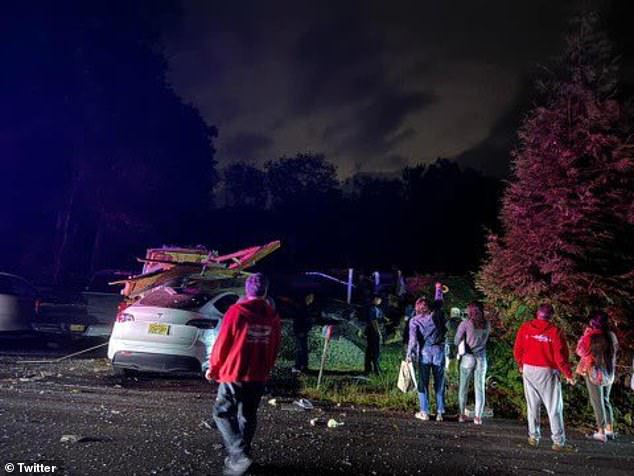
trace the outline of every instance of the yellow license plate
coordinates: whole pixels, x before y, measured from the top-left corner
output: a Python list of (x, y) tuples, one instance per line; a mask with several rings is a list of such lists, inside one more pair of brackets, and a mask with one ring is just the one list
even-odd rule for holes
[(165, 335), (169, 335), (169, 332), (170, 326), (166, 324), (158, 323), (150, 323), (148, 327), (148, 334)]
[(84, 332), (86, 327), (85, 325), (77, 324), (71, 324), (70, 327), (70, 331), (73, 332)]

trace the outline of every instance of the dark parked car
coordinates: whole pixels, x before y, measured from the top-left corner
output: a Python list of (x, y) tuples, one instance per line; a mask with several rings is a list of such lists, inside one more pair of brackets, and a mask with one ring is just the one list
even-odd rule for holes
[(103, 270), (95, 273), (91, 279), (88, 285), (82, 293), (86, 306), (87, 313), (89, 317), (100, 323), (104, 323), (113, 324), (118, 311), (119, 305), (123, 302), (124, 298), (120, 293), (122, 286), (110, 285), (109, 283), (126, 279), (134, 274), (128, 271), (112, 270)]
[(47, 334), (55, 334), (82, 337), (96, 337), (105, 338), (110, 335), (118, 311), (119, 305), (125, 300), (120, 293), (121, 287), (108, 285), (108, 283), (124, 279), (134, 274), (126, 271), (112, 270), (104, 270), (95, 273), (84, 290), (80, 292), (61, 289), (50, 289), (43, 294), (40, 312), (34, 327), (36, 331)]
[(37, 312), (38, 302), (37, 298), (38, 294), (35, 288), (26, 280), (18, 276), (6, 273), (0, 273), (0, 332), (30, 332)]

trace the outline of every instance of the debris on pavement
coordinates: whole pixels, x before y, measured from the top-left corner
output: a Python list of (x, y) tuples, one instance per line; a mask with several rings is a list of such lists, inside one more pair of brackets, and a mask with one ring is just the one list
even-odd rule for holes
[(98, 442), (105, 441), (105, 439), (96, 437), (85, 436), (70, 434), (64, 434), (60, 439), (60, 443), (68, 443), (73, 444), (85, 442)]
[(213, 429), (211, 425), (206, 421), (205, 420), (201, 420), (199, 427), (203, 427), (207, 429), (211, 430)]
[(327, 424), (328, 428), (334, 428), (345, 425), (344, 424), (344, 422), (340, 422), (332, 418), (328, 420)]
[(293, 404), (305, 410), (312, 410), (314, 409), (314, 405), (309, 400), (304, 398), (300, 398), (299, 400), (294, 400)]

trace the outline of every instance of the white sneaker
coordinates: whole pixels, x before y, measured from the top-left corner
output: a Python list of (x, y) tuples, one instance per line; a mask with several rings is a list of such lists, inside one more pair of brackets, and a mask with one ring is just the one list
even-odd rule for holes
[(225, 457), (225, 464), (223, 470), (223, 476), (242, 476), (249, 468), (253, 462), (250, 458), (246, 456), (242, 456), (237, 460), (233, 461), (230, 457)]
[(428, 413), (424, 412), (417, 412), (414, 417), (420, 420), (427, 421), (429, 420), (429, 416)]
[(607, 442), (607, 437), (605, 433), (595, 432), (593, 434), (587, 435), (586, 434), (587, 438), (605, 443)]
[(443, 415), (440, 413), (438, 413), (436, 417), (436, 421), (443, 421)]
[(480, 417), (474, 417), (473, 422), (476, 425), (482, 425), (482, 418)]

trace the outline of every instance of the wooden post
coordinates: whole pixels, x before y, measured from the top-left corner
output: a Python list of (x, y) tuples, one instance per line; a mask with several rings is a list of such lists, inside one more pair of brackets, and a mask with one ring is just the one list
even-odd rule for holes
[(333, 325), (329, 325), (324, 327), (323, 336), (324, 334), (324, 344), (318, 377), (317, 385), (317, 389), (319, 389), (321, 382), (327, 354), (327, 350), (330, 338), (331, 338), (333, 330)]

